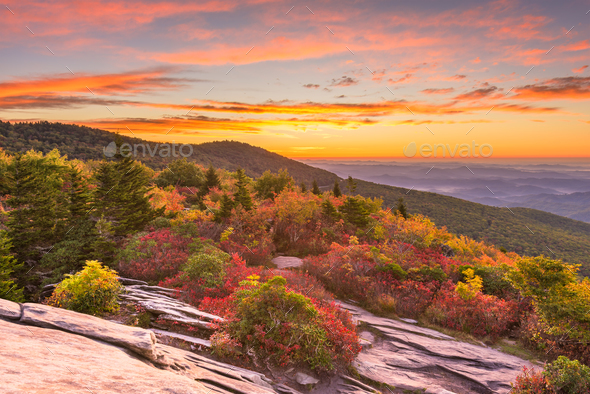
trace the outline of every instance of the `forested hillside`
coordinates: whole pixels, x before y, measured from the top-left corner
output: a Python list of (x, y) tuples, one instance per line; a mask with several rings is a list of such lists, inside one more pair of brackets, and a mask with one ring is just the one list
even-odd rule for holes
[[(32, 149), (45, 153), (57, 148), (61, 154), (67, 155), (69, 159), (92, 160), (99, 160), (103, 158), (103, 150), (107, 145), (115, 140), (116, 134), (106, 131), (88, 127), (68, 124), (44, 122), (30, 123), (12, 123), (0, 121), (0, 146), (9, 152), (20, 152)], [(187, 160), (206, 166), (211, 164), (215, 167), (233, 171), (240, 167), (245, 169), (247, 175), (251, 177), (258, 177), (268, 170), (277, 172), (281, 169), (287, 169), (290, 175), (298, 182), (306, 182), (310, 184), (315, 178), (320, 185), (326, 185), (334, 182), (336, 175), (324, 170), (312, 167), (268, 151), (264, 149), (236, 141), (218, 141), (199, 144), (192, 144), (193, 152)], [(173, 161), (175, 157), (161, 157), (157, 154), (152, 158), (147, 152), (145, 156), (141, 155), (136, 158), (153, 169), (161, 169)], [(120, 135), (122, 141), (131, 144), (149, 144), (154, 150), (157, 143), (133, 137), (128, 133)]]
[(452, 233), (465, 235), (478, 240), (487, 241), (499, 247), (525, 255), (537, 256), (541, 254), (573, 263), (582, 264), (581, 272), (590, 276), (590, 224), (534, 209), (524, 208), (501, 208), (475, 203), (444, 195), (378, 184), (358, 180), (357, 193), (367, 197), (382, 197), (385, 205), (393, 206), (401, 196), (406, 202), (409, 213), (419, 213), (429, 217), (438, 225), (445, 226)]
[[(483, 240), (517, 253), (534, 256), (542, 254), (572, 263), (582, 264), (581, 273), (590, 276), (590, 224), (533, 209), (519, 208), (498, 208), (438, 194), (383, 185), (359, 180), (356, 192), (365, 197), (381, 197), (388, 206), (395, 204), (400, 197), (405, 198), (409, 213), (419, 213), (429, 217), (439, 226), (445, 226), (453, 233), (468, 236), (477, 240)], [(80, 126), (46, 122), (13, 124), (0, 121), (0, 147), (11, 153), (33, 149), (46, 153), (55, 148), (70, 158), (99, 160), (103, 158), (103, 148), (115, 139), (116, 135), (107, 131)], [(275, 172), (285, 168), (297, 183), (305, 182), (309, 188), (315, 178), (320, 186), (332, 185), (337, 176), (327, 171), (315, 168), (248, 144), (232, 141), (220, 141), (193, 145), (193, 155), (187, 159), (206, 166), (211, 164), (215, 167), (234, 171), (241, 166), (250, 177), (259, 177), (266, 169)], [(174, 159), (148, 155), (137, 158), (154, 169), (162, 169)], [(122, 135), (123, 141), (132, 144), (146, 143), (155, 147), (155, 143)], [(342, 180), (342, 190), (346, 193), (346, 186)]]

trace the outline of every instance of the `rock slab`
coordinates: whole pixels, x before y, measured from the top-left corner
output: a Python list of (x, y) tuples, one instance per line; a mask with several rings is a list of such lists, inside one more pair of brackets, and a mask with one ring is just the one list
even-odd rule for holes
[(451, 337), (436, 331), (399, 321), (378, 317), (354, 305), (341, 303), (342, 307), (350, 311), (357, 322), (364, 322), (374, 330), (378, 331), (380, 335), (371, 348), (365, 348), (353, 363), (360, 375), (366, 379), (387, 384), (403, 390), (417, 391), (424, 390), (428, 393), (480, 393), (489, 394), (494, 393), (507, 394), (511, 389), (510, 384), (522, 370), (522, 366), (533, 367), (529, 362), (493, 349), (458, 341)]
[(276, 265), (278, 269), (292, 268), (299, 267), (303, 264), (303, 260), (299, 258), (290, 256), (278, 256), (273, 259), (272, 262)]
[[(0, 320), (0, 331), (3, 337), (3, 344), (0, 348), (0, 376), (2, 376), (2, 392), (9, 394), (31, 393), (40, 394), (68, 393), (134, 394), (139, 393), (162, 394), (272, 394), (277, 392), (254, 372), (250, 374), (234, 370), (228, 365), (208, 364), (205, 358), (192, 359), (192, 353), (158, 344), (158, 352), (168, 360), (168, 365), (161, 365), (157, 368), (150, 363), (119, 347), (68, 332), (32, 326), (27, 327), (10, 321)], [(259, 385), (247, 379), (258, 380), (264, 384)]]
[(40, 327), (56, 329), (72, 333), (99, 340), (127, 348), (151, 360), (156, 360), (157, 356), (155, 348), (156, 340), (154, 333), (140, 328), (121, 325), (92, 316), (68, 310), (56, 308), (40, 304), (26, 303), (22, 305), (22, 316), (19, 322)]
[(0, 318), (8, 319), (13, 320), (19, 320), (21, 316), (21, 307), (18, 303), (4, 299), (0, 299)]
[[(1, 393), (36, 393), (41, 394), (90, 392), (94, 393), (121, 394), (141, 393), (168, 394), (301, 394), (295, 390), (275, 384), (262, 374), (206, 358), (191, 352), (157, 343), (153, 332), (139, 328), (125, 326), (75, 312), (38, 304), (18, 304), (0, 299), (0, 307), (11, 319), (0, 315), (0, 331), (2, 338), (0, 349), (0, 375), (2, 379)], [(19, 322), (12, 318), (13, 312), (23, 310)]]

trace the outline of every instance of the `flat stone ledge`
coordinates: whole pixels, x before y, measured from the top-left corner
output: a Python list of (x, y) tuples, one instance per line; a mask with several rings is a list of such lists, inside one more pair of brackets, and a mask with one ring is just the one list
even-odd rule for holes
[(8, 319), (13, 320), (20, 320), (22, 313), (20, 304), (9, 300), (0, 299), (0, 318)]

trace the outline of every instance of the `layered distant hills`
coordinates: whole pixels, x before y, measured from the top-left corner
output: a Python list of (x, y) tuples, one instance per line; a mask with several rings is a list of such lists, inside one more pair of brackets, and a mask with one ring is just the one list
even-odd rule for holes
[(421, 161), (331, 160), (304, 160), (306, 164), (324, 169), (344, 177), (348, 176), (382, 184), (411, 188), (447, 195), (474, 202), (500, 207), (523, 207), (537, 209), (578, 220), (590, 222), (590, 159), (544, 159), (482, 160), (477, 162), (466, 160), (461, 161), (450, 159), (444, 161), (438, 160)]
[[(445, 226), (453, 233), (466, 235), (478, 240), (484, 240), (511, 251), (533, 256), (541, 254), (584, 265), (581, 272), (590, 276), (590, 224), (542, 211), (550, 211), (584, 220), (588, 220), (589, 210), (578, 210), (581, 201), (586, 208), (590, 193), (574, 192), (568, 196), (543, 193), (543, 189), (552, 185), (539, 185), (539, 193), (527, 201), (499, 205), (507, 205), (511, 208), (490, 206), (441, 194), (419, 191), (419, 187), (412, 188), (411, 183), (418, 185), (421, 177), (417, 172), (415, 177), (409, 175), (407, 188), (383, 185), (384, 179), (372, 179), (378, 183), (358, 181), (357, 193), (366, 196), (383, 198), (385, 205), (392, 206), (402, 196), (405, 200), (409, 212), (422, 214), (429, 217), (439, 226)], [(46, 122), (13, 124), (0, 121), (0, 146), (9, 153), (35, 149), (46, 153), (56, 148), (69, 157), (84, 160), (99, 160), (103, 158), (104, 147), (115, 140), (116, 134), (107, 131), (80, 126)], [(250, 177), (258, 177), (267, 169), (277, 173), (280, 169), (287, 169), (297, 182), (305, 182), (309, 187), (314, 179), (322, 186), (329, 186), (337, 179), (343, 180), (344, 173), (337, 174), (296, 161), (248, 144), (232, 141), (220, 141), (193, 145), (193, 154), (186, 159), (205, 165), (232, 170), (242, 167)], [(154, 169), (161, 169), (173, 159), (147, 155), (138, 159)], [(145, 144), (154, 147), (156, 143), (121, 135), (124, 142), (132, 144)], [(513, 208), (516, 205), (538, 208)], [(481, 198), (498, 198), (490, 194)], [(471, 182), (471, 189), (480, 187)], [(342, 182), (342, 190), (347, 190)], [(495, 184), (489, 187), (494, 190)]]

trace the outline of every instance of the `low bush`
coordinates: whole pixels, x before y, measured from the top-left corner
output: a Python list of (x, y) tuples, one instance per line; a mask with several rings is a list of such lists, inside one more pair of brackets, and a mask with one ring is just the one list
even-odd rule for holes
[(582, 364), (576, 360), (571, 360), (561, 355), (557, 360), (546, 365), (544, 372), (523, 368), (523, 373), (517, 377), (516, 381), (512, 385), (511, 393), (518, 394), (573, 394), (586, 393), (590, 392), (590, 367)]
[[(230, 256), (219, 250), (210, 253), (218, 257), (197, 257), (191, 258), (191, 261), (181, 268), (177, 274), (160, 282), (160, 286), (177, 289), (182, 300), (198, 307), (205, 298), (224, 298), (230, 295), (239, 287), (239, 283), (244, 280), (249, 276), (260, 272), (259, 267), (247, 267), (245, 261), (236, 254)], [(199, 272), (203, 272), (204, 276), (199, 276)]]
[(277, 276), (261, 284), (256, 275), (241, 283), (241, 288), (234, 295), (235, 315), (223, 326), (222, 333), (212, 336), (212, 350), (224, 354), (241, 348), (241, 353), (254, 356), (254, 362), (266, 362), (281, 366), (293, 364), (302, 364), (316, 370), (327, 371), (340, 368), (349, 364), (360, 350), (357, 336), (350, 318), (335, 305), (317, 305), (309, 298), (294, 291), (287, 290), (284, 277)]
[(392, 296), (396, 301), (395, 311), (397, 315), (416, 318), (423, 314), (432, 301), (437, 288), (434, 282), (426, 283), (406, 280), (391, 287), (390, 291)]
[(407, 272), (402, 269), (397, 263), (389, 262), (389, 263), (377, 266), (376, 269), (381, 272), (391, 275), (394, 279), (401, 280), (405, 279), (407, 276)]
[[(577, 359), (587, 365), (590, 365), (590, 347), (586, 341), (572, 338), (567, 335), (562, 335), (559, 333), (555, 333), (552, 327), (541, 319), (536, 313), (529, 313), (521, 326), (520, 335), (525, 345), (533, 350), (545, 353), (551, 359), (555, 359), (561, 355), (573, 359)], [(529, 304), (529, 309), (533, 309), (532, 304)]]
[(451, 281), (445, 283), (436, 296), (432, 304), (426, 311), (426, 318), (439, 325), (478, 336), (488, 336), (496, 338), (505, 333), (519, 320), (519, 310), (516, 302), (503, 300), (493, 296), (485, 295), (480, 292), (472, 293), (468, 292), (466, 296), (457, 291)]
[(123, 275), (150, 282), (156, 282), (175, 275), (182, 265), (186, 264), (190, 255), (202, 249), (204, 244), (197, 238), (193, 238), (193, 233), (185, 234), (186, 227), (181, 226), (173, 228), (163, 228), (147, 233), (140, 233), (131, 238), (127, 245), (118, 255), (119, 269)]
[(53, 306), (59, 307), (93, 315), (100, 315), (106, 312), (113, 312), (119, 309), (117, 298), (123, 288), (117, 278), (117, 272), (107, 267), (103, 267), (98, 261), (87, 261), (85, 268), (81, 271), (73, 275), (69, 275), (57, 286), (52, 295), (48, 300), (47, 304)]
[(226, 275), (226, 270), (230, 260), (230, 255), (212, 246), (206, 246), (203, 251), (191, 255), (186, 263), (182, 268), (182, 275), (181, 280), (190, 281), (198, 281), (201, 287), (210, 288), (216, 288), (221, 286)]

